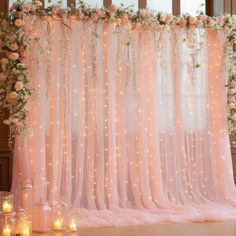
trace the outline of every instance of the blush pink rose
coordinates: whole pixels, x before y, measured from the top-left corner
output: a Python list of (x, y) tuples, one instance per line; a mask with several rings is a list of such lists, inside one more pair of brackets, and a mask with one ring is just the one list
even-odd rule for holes
[(115, 13), (116, 11), (117, 13), (118, 7), (118, 6), (114, 4), (113, 3), (110, 7), (111, 12)]
[(133, 23), (133, 28), (136, 29), (140, 29), (141, 27), (141, 23), (140, 22), (137, 22)]
[(98, 17), (102, 18), (102, 17), (106, 16), (105, 15), (104, 11), (100, 10), (98, 10), (97, 13)]
[(84, 13), (80, 12), (79, 12), (78, 16), (79, 20), (83, 20), (84, 18)]
[(196, 25), (199, 29), (200, 28), (203, 26), (203, 21), (199, 19), (198, 21), (197, 19)]
[(126, 14), (125, 13), (122, 17), (122, 23), (127, 23), (129, 19), (129, 16)]
[(187, 22), (186, 21), (184, 18), (180, 18), (179, 21), (179, 25), (181, 28), (185, 27)]
[(225, 21), (223, 16), (219, 16), (218, 19), (218, 24), (222, 27), (224, 25)]
[(9, 60), (6, 58), (2, 58), (1, 60), (1, 64), (5, 65), (9, 64)]
[(87, 11), (89, 7), (88, 4), (84, 3), (82, 6), (83, 10), (86, 11)]
[(14, 2), (11, 7), (11, 9), (16, 10), (19, 6), (19, 4), (15, 2)]
[(0, 81), (5, 81), (7, 77), (8, 76), (2, 73), (0, 73)]
[(8, 58), (14, 61), (18, 59), (19, 58), (19, 54), (17, 53), (10, 53), (8, 57), (10, 57)]
[(195, 17), (191, 17), (193, 16), (189, 17), (189, 23), (190, 25), (194, 25), (195, 23)]
[(31, 5), (32, 4), (28, 3), (24, 6), (24, 9), (23, 7), (24, 12), (28, 13), (31, 9)]
[(16, 99), (18, 94), (14, 91), (9, 93), (9, 98), (12, 99)]
[(17, 51), (19, 47), (18, 46), (15, 42), (13, 45), (12, 43), (9, 47), (9, 49), (13, 51)]
[(91, 17), (93, 21), (97, 21), (98, 19), (99, 18), (97, 13), (96, 12), (92, 12), (91, 15)]
[(140, 9), (139, 14), (141, 17), (145, 17), (147, 13), (147, 10), (145, 9)]
[(16, 25), (14, 26), (21, 27), (23, 24), (22, 20), (18, 19), (16, 19), (14, 23)]

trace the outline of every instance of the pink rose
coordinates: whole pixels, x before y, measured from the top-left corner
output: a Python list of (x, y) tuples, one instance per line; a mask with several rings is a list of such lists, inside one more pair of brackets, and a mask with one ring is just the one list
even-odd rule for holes
[(58, 13), (61, 18), (66, 18), (66, 14), (64, 10), (63, 9), (59, 9)]
[(18, 12), (18, 16), (19, 18), (23, 18), (25, 14), (26, 13), (22, 10)]
[(14, 26), (21, 27), (23, 24), (22, 20), (18, 19), (16, 19), (14, 23), (16, 25)]
[(136, 22), (133, 24), (133, 28), (136, 29), (140, 29), (141, 27), (141, 23), (140, 22)]
[(0, 73), (0, 81), (5, 81), (7, 77), (8, 76), (2, 73)]
[(14, 87), (17, 92), (23, 89), (24, 88), (24, 84), (20, 81), (17, 81)]
[(199, 29), (200, 28), (204, 25), (203, 24), (202, 20), (198, 19), (200, 20), (197, 20), (196, 25)]
[(99, 17), (98, 16), (96, 12), (92, 12), (91, 15), (91, 17), (93, 21), (97, 21)]
[(80, 19), (78, 20), (83, 20), (84, 18), (84, 13), (80, 12), (79, 13), (78, 18)]
[(224, 25), (225, 21), (223, 16), (219, 16), (217, 20), (218, 20), (218, 24), (222, 27)]
[(14, 2), (11, 7), (11, 9), (16, 10), (19, 6), (19, 4), (15, 2)]
[(24, 10), (23, 8), (24, 12), (28, 13), (31, 9), (31, 5), (32, 4), (28, 3), (24, 6)]
[(179, 25), (181, 28), (185, 27), (187, 22), (186, 21), (184, 18), (180, 18), (179, 21)]
[(105, 13), (103, 11), (99, 10), (98, 9), (97, 13), (100, 18), (104, 17), (105, 15)]
[(165, 20), (167, 24), (171, 23), (172, 19), (173, 21), (174, 16), (172, 14), (168, 14), (167, 13), (166, 18)]
[(9, 61), (7, 58), (2, 58), (1, 60), (1, 64), (6, 65), (10, 62)]
[(16, 99), (18, 94), (14, 91), (9, 93), (9, 98), (12, 99)]
[(89, 7), (88, 8), (88, 4), (84, 3), (82, 6), (83, 10), (86, 11), (87, 11)]
[(147, 12), (147, 10), (145, 9), (140, 9), (139, 14), (141, 17), (145, 17)]
[(110, 7), (111, 12), (115, 13), (118, 9), (118, 6), (114, 4), (113, 3)]
[(10, 53), (8, 57), (10, 57), (8, 58), (14, 61), (18, 59), (19, 58), (19, 54), (17, 53)]
[(193, 16), (189, 17), (189, 23), (190, 25), (194, 25), (195, 23), (195, 17), (191, 17)]
[(124, 14), (122, 17), (122, 23), (127, 23), (129, 19), (129, 18), (127, 14)]

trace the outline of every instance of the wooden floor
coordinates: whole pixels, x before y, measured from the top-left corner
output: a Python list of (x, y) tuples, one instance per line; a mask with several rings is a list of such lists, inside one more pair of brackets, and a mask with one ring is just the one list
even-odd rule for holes
[(76, 233), (60, 233), (38, 234), (34, 233), (33, 236), (66, 236), (64, 235), (73, 236), (77, 236), (75, 235), (82, 236), (236, 236), (236, 221), (229, 221), (225, 222), (221, 222), (199, 223), (177, 224), (164, 224), (144, 226), (128, 227), (120, 227), (98, 228), (92, 228), (82, 229)]

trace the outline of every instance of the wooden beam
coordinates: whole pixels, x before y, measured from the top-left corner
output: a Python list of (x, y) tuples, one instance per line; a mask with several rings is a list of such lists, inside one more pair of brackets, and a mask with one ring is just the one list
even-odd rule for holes
[(147, 0), (139, 0), (139, 6), (138, 4), (140, 10), (141, 9), (148, 7), (147, 6)]
[(211, 16), (213, 16), (213, 0), (206, 0), (206, 7), (205, 5), (206, 11), (206, 15)]
[(109, 8), (111, 6), (112, 2), (112, 0), (103, 0), (103, 5), (107, 8)]
[(172, 11), (173, 15), (177, 15), (175, 16), (180, 15), (180, 0), (172, 0)]
[(76, 1), (74, 0), (67, 0), (67, 5), (68, 7), (75, 6), (76, 5)]
[(8, 16), (9, 2), (8, 0), (1, 0), (0, 5), (0, 18), (6, 18)]
[(232, 0), (231, 13), (232, 14), (236, 14), (236, 1), (234, 0)]
[(230, 0), (224, 0), (224, 13), (230, 13), (231, 15), (232, 11), (232, 1)]

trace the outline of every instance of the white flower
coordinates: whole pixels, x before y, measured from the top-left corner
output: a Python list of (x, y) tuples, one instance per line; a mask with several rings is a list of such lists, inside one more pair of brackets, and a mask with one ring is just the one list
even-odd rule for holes
[(232, 120), (236, 121), (236, 113), (232, 115), (231, 118)]
[(229, 92), (231, 95), (235, 94), (236, 90), (236, 89), (232, 88), (230, 90), (229, 88)]
[(232, 102), (228, 104), (229, 109), (231, 109), (235, 108), (235, 103)]
[(160, 21), (165, 22), (166, 18), (166, 14), (165, 13), (161, 13), (160, 16)]
[(14, 87), (17, 92), (23, 89), (24, 88), (24, 84), (20, 81), (17, 81)]
[(210, 27), (214, 27), (216, 25), (216, 21), (212, 19), (210, 19), (208, 23), (209, 28)]
[(35, 0), (35, 3), (37, 7), (41, 7), (42, 6), (42, 2), (37, 0), (36, 2)]
[(166, 19), (167, 20), (165, 20), (168, 25), (173, 19), (175, 17), (171, 14), (167, 14)]
[(236, 15), (232, 15), (232, 19), (234, 24), (236, 24)]

